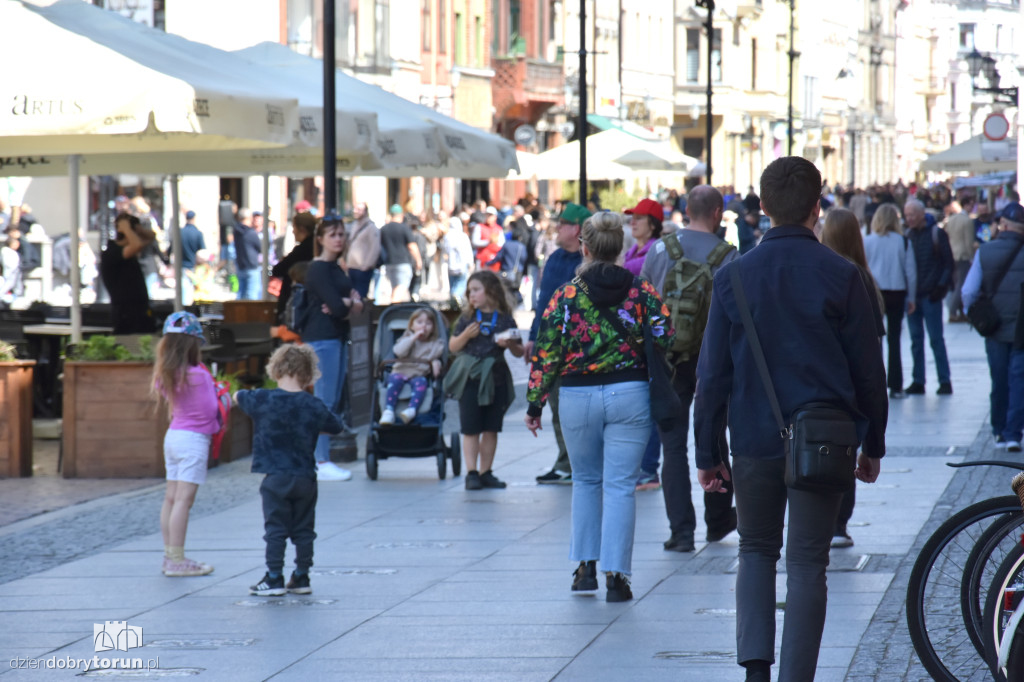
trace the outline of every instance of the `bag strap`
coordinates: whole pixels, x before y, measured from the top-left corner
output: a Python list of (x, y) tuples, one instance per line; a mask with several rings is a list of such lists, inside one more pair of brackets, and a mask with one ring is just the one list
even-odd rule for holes
[(662, 241), (671, 260), (676, 262), (684, 256), (684, 251), (678, 237), (674, 232), (663, 237)]
[(1003, 280), (1012, 266), (1024, 245), (1024, 240), (1020, 240), (1018, 244), (1010, 257), (1004, 265), (994, 281), (991, 292), (986, 292), (988, 296), (992, 297), (996, 294)]
[(786, 426), (782, 416), (781, 410), (756, 329), (753, 322), (743, 287), (737, 261), (730, 270), (730, 276), (738, 308), (752, 353), (767, 394), (771, 408), (779, 429), (780, 438), (789, 439), (792, 430)]
[[(622, 334), (623, 338), (630, 346), (639, 358), (647, 358), (643, 348), (633, 335), (625, 326), (620, 319), (613, 314), (610, 310), (599, 306), (595, 304), (595, 308), (609, 324)], [(572, 281), (573, 284), (583, 291), (586, 296), (590, 298), (589, 286), (577, 275)], [(646, 316), (643, 316), (643, 324), (646, 325)], [(638, 286), (638, 281), (634, 278), (634, 284)]]
[(713, 248), (706, 260), (707, 264), (713, 268), (719, 266), (726, 256), (736, 248), (727, 242), (722, 241)]

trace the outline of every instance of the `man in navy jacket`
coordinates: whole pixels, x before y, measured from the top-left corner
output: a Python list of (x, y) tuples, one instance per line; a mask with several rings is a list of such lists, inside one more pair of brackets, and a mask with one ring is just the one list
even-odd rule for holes
[(819, 218), (821, 175), (811, 162), (798, 157), (785, 157), (772, 162), (761, 176), (761, 203), (773, 226), (754, 250), (720, 269), (715, 277), (708, 324), (698, 362), (695, 413), (696, 458), (700, 483), (707, 492), (719, 491), (729, 475), (719, 448), (721, 427), (727, 420), (732, 437), (732, 473), (740, 539), (737, 591), (737, 661), (747, 669), (747, 680), (769, 680), (770, 666), (775, 660), (776, 564), (780, 556), (786, 507), (790, 505), (787, 551), (787, 599), (779, 679), (813, 681), (825, 618), (827, 597), (825, 570), (841, 494), (788, 490), (784, 482), (785, 460), (782, 440), (742, 324), (730, 278), (731, 269), (739, 268), (751, 312), (785, 420), (801, 405), (822, 401), (845, 408), (856, 420), (864, 448), (857, 460), (856, 478), (868, 483), (876, 481), (885, 450), (884, 437), (888, 410), (885, 375), (868, 294), (856, 267), (816, 241), (812, 230)]

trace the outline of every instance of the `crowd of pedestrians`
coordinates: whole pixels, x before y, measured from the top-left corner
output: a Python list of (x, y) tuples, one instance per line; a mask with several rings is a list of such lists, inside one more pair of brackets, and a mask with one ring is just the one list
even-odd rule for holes
[[(295, 246), (285, 255), (279, 240), (268, 264), (261, 261), (262, 216), (238, 207), (221, 255), (226, 274), (236, 278), (239, 298), (262, 298), (261, 269), (270, 267), (279, 320), (289, 335), (268, 366), (279, 389), (239, 393), (235, 400), (255, 421), (253, 472), (267, 474), (262, 486), (268, 573), (250, 591), (261, 596), (309, 592), (318, 481), (348, 481), (353, 473), (330, 462), (328, 432), (340, 431), (351, 317), (372, 300), (378, 306), (435, 299), (458, 308), (451, 329), (439, 329), (426, 309), (412, 314), (397, 344), (380, 425), (398, 429), (415, 420), (429, 384), (458, 401), (466, 491), (506, 488), (494, 471), (505, 416), (516, 395), (507, 355), (529, 364), (525, 426), (536, 435), (548, 413), (558, 449), (555, 460), (536, 482), (572, 486), (572, 520), (568, 556), (575, 566), (569, 590), (595, 591), (603, 571), (607, 601), (630, 600), (637, 494), (661, 489), (670, 528), (665, 551), (694, 552), (698, 527), (692, 495), (688, 436), (696, 437), (693, 461), (704, 498), (704, 538), (711, 543), (739, 533), (737, 656), (749, 680), (769, 680), (775, 660), (776, 571), (786, 530), (787, 605), (778, 664), (780, 680), (813, 680), (826, 612), (828, 552), (855, 544), (847, 528), (855, 510), (855, 491), (796, 489), (787, 485), (787, 448), (771, 404), (774, 396), (784, 419), (806, 405), (827, 404), (850, 415), (862, 446), (850, 462), (850, 477), (873, 483), (880, 473), (889, 400), (914, 399), (930, 386), (945, 400), (954, 394), (943, 325), (970, 320), (979, 330), (982, 306), (994, 321), (983, 342), (991, 371), (992, 436), (1010, 452), (1020, 452), (1024, 425), (1024, 208), (1011, 190), (997, 198), (901, 184), (863, 188), (829, 188), (811, 162), (785, 156), (764, 169), (757, 192), (697, 185), (685, 193), (664, 191), (617, 212), (563, 201), (549, 211), (531, 196), (501, 209), (484, 202), (418, 216), (396, 203), (378, 228), (364, 203), (355, 203), (349, 217), (298, 210), (290, 221)], [(166, 328), (153, 387), (171, 407), (172, 427), (167, 436), (168, 485), (163, 521), (166, 576), (202, 575), (214, 569), (183, 554), (187, 513), (202, 478), (195, 471), (199, 452), (219, 425), (211, 407), (212, 381), (198, 369), (198, 338), (188, 318), (176, 318)], [(151, 331), (152, 279), (142, 261), (161, 263), (158, 237), (140, 211), (126, 206), (98, 268), (113, 297), (117, 332)], [(186, 278), (211, 256), (189, 210), (183, 240)], [(9, 228), (0, 261), (17, 269), (20, 232)], [(911, 377), (905, 382), (900, 341), (905, 318), (911, 341)], [(283, 578), (284, 545), (289, 537), (296, 546), (296, 566), (289, 582)], [(666, 395), (678, 411), (670, 421), (653, 417)], [(525, 339), (519, 336), (516, 312), (533, 312)], [(926, 335), (936, 369), (934, 385), (926, 374)], [(398, 406), (398, 395), (408, 385), (409, 406)], [(301, 410), (303, 420), (281, 419)]]

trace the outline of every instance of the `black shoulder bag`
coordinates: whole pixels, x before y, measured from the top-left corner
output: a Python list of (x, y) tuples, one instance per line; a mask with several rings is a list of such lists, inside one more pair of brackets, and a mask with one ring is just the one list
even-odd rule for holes
[(846, 411), (825, 403), (812, 403), (798, 407), (793, 413), (788, 426), (784, 422), (779, 403), (747, 302), (740, 277), (738, 264), (733, 264), (730, 276), (741, 318), (784, 445), (785, 453), (785, 482), (788, 487), (798, 490), (817, 492), (845, 492), (854, 486), (855, 455), (860, 445), (855, 422)]
[(996, 333), (1001, 325), (1002, 320), (998, 310), (994, 304), (992, 299), (1017, 257), (1024, 243), (1020, 242), (1016, 247), (1009, 259), (1001, 269), (996, 277), (990, 290), (986, 290), (983, 279), (981, 290), (977, 299), (965, 313), (973, 328), (983, 337), (989, 337)]
[[(642, 316), (643, 338), (643, 346), (636, 340), (620, 319), (609, 310), (595, 305), (598, 311), (610, 325), (621, 333), (623, 338), (638, 356), (645, 359), (648, 372), (651, 417), (662, 431), (670, 430), (683, 412), (682, 402), (672, 385), (672, 370), (664, 355), (654, 343), (649, 321), (648, 311), (644, 310)], [(590, 298), (588, 285), (578, 276), (573, 279), (574, 285)], [(640, 281), (634, 278), (634, 287), (640, 288)]]

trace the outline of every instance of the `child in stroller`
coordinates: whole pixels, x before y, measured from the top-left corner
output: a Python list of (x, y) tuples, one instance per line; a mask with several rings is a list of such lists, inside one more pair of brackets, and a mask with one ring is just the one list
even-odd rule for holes
[(444, 341), (440, 339), (434, 320), (433, 312), (426, 308), (421, 308), (413, 313), (409, 318), (406, 330), (402, 337), (395, 342), (393, 349), (396, 360), (391, 372), (385, 398), (386, 402), (379, 421), (382, 426), (395, 424), (396, 415), (395, 410), (402, 390), (406, 383), (410, 384), (412, 391), (408, 407), (399, 412), (398, 416), (403, 423), (408, 423), (415, 418), (428, 386), (428, 373), (437, 379), (442, 369), (441, 359), (444, 353)]

